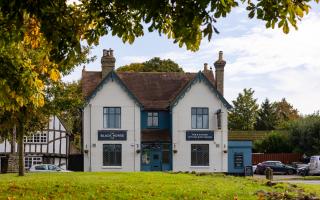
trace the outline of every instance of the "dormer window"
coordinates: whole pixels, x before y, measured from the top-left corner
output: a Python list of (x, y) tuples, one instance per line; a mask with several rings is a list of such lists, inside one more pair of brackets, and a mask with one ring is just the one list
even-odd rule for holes
[(159, 123), (159, 113), (157, 112), (148, 112), (147, 123), (148, 127), (158, 127)]

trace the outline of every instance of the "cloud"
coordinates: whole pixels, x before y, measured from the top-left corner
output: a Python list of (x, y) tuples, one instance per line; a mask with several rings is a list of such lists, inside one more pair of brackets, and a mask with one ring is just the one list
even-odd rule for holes
[[(247, 13), (241, 9), (223, 20), (219, 21), (221, 27), (219, 27), (221, 34), (213, 36), (212, 42), (203, 40), (199, 51), (195, 52), (188, 51), (184, 48), (180, 48), (167, 39), (160, 38), (155, 34), (146, 33), (145, 37), (141, 38), (141, 42), (134, 47), (130, 48), (121, 44), (119, 49), (115, 49), (118, 54), (117, 60), (118, 66), (135, 62), (143, 62), (154, 57), (159, 57), (167, 59), (171, 59), (184, 67), (185, 71), (195, 72), (201, 70), (205, 62), (212, 66), (217, 57), (218, 51), (223, 49), (225, 59), (227, 63), (225, 70), (225, 96), (230, 102), (245, 88), (252, 88), (256, 91), (255, 95), (261, 103), (267, 96), (271, 101), (278, 100), (284, 97), (303, 113), (310, 113), (320, 109), (320, 78), (320, 43), (318, 40), (320, 33), (320, 16), (319, 12), (313, 11), (299, 23), (299, 30), (295, 31), (293, 27), (288, 35), (284, 34), (280, 29), (266, 29), (264, 23), (259, 21), (247, 19)], [(100, 65), (99, 60), (93, 64), (98, 71)], [(115, 46), (119, 46), (114, 40), (110, 39), (109, 43), (113, 41)], [(80, 74), (82, 70), (78, 69), (75, 73)]]
[[(251, 87), (259, 91), (255, 94), (259, 97), (260, 101), (267, 97), (274, 99), (285, 97), (303, 113), (310, 113), (320, 109), (320, 93), (315, 91), (320, 91), (320, 42), (316, 42), (320, 34), (320, 14), (316, 13), (312, 13), (299, 24), (299, 31), (292, 30), (288, 35), (283, 34), (279, 29), (272, 30), (266, 29), (262, 26), (252, 28), (246, 33), (240, 36), (232, 36), (219, 39), (215, 44), (206, 44), (206, 51), (210, 52), (213, 48), (223, 49), (226, 55), (232, 55), (227, 65), (226, 72), (226, 84), (233, 88), (232, 92), (237, 88), (241, 91), (245, 87)], [(227, 91), (227, 96), (232, 99), (238, 94), (231, 94)]]

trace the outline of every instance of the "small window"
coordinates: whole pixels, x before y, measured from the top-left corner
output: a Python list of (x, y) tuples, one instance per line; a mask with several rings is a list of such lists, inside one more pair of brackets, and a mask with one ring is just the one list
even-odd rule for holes
[(104, 107), (103, 110), (103, 127), (106, 128), (121, 128), (121, 108), (119, 107)]
[(32, 166), (34, 165), (41, 164), (42, 164), (42, 157), (26, 157), (24, 158), (25, 164), (25, 168), (28, 169)]
[(243, 153), (235, 153), (234, 156), (234, 167), (237, 168), (243, 168)]
[(191, 144), (191, 166), (209, 166), (209, 144)]
[(28, 136), (24, 136), (24, 142), (27, 143), (47, 143), (47, 133), (46, 133), (40, 132), (42, 133), (36, 133), (32, 135)]
[(208, 112), (208, 108), (197, 108), (193, 107), (195, 108), (191, 108), (191, 123), (192, 129), (208, 129), (209, 125), (209, 119)]
[(159, 120), (159, 116), (158, 112), (148, 112), (148, 114), (147, 123), (148, 127), (158, 127)]
[(121, 162), (122, 156), (122, 148), (121, 144), (103, 144), (103, 166), (121, 166), (122, 160)]

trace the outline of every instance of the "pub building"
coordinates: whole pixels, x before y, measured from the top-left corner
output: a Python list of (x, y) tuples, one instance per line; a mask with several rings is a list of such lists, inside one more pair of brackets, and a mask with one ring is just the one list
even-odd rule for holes
[(214, 63), (215, 73), (205, 64), (203, 70), (196, 73), (174, 72), (116, 72), (113, 50), (103, 50), (101, 71), (88, 71), (84, 68), (82, 72), (82, 88), (86, 103), (83, 109), (83, 138), (84, 160), (84, 171), (190, 171), (213, 172), (228, 172), (228, 141), (227, 112), (231, 107), (223, 96), (224, 74), (224, 68), (226, 63), (223, 59), (223, 54), (220, 50), (218, 60)]

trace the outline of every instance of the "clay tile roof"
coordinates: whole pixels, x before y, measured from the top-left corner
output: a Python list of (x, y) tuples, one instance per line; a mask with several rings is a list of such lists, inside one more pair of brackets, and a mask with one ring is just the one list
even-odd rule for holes
[[(145, 110), (165, 110), (169, 108), (170, 103), (191, 80), (195, 77), (197, 73), (170, 72), (117, 72), (117, 74), (122, 81), (132, 93), (143, 105)], [(87, 97), (92, 93), (97, 86), (101, 80), (101, 72), (97, 72), (83, 71), (82, 78), (82, 87), (84, 96)], [(212, 72), (210, 73), (204, 73), (207, 78), (214, 84), (214, 78)]]
[(163, 72), (122, 72), (117, 74), (126, 85), (129, 89), (139, 100), (143, 105), (145, 109), (167, 109), (170, 103), (179, 93), (186, 85), (189, 81), (193, 79), (196, 74), (195, 73)]
[(83, 71), (82, 74), (82, 78), (81, 83), (82, 87), (82, 91), (85, 98), (89, 96), (94, 90), (97, 87), (101, 80), (101, 72), (93, 71)]

